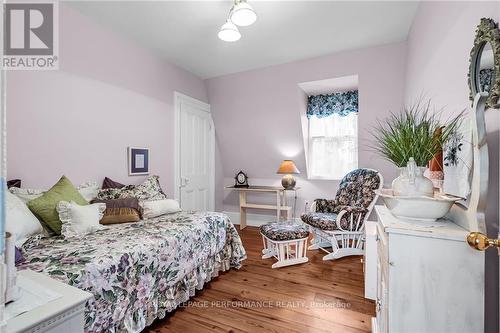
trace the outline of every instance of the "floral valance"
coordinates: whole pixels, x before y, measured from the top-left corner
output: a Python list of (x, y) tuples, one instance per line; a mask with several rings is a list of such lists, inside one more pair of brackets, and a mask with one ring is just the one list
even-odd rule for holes
[(342, 116), (346, 116), (352, 112), (358, 112), (358, 90), (350, 91), (325, 95), (308, 96), (308, 100), (307, 117), (315, 116), (318, 117), (326, 117), (335, 114)]

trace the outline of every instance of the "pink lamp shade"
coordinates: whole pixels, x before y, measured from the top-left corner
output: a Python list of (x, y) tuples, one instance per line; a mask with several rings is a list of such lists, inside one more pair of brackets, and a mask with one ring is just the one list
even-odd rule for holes
[(300, 174), (300, 172), (292, 160), (284, 160), (281, 164), (277, 172), (277, 174)]

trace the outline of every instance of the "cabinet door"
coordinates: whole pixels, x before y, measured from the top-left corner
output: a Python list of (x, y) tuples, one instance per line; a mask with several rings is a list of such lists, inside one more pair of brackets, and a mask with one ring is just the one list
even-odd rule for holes
[(380, 224), (379, 224), (377, 228), (377, 290), (376, 311), (378, 332), (385, 333), (389, 331), (388, 325), (389, 323), (388, 286), (388, 238)]

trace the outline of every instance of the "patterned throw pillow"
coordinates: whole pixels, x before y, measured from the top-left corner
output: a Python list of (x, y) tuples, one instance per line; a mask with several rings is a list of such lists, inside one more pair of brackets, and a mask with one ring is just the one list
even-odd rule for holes
[(127, 185), (121, 188), (113, 188), (103, 189), (99, 190), (98, 194), (97, 199), (102, 200), (118, 199), (131, 198), (136, 198), (140, 201), (151, 200), (162, 200), (167, 198), (163, 192), (160, 185), (159, 180), (159, 176), (149, 176), (143, 183), (139, 185)]
[[(9, 190), (12, 194), (14, 194), (22, 200), (26, 204), (30, 201), (39, 197), (43, 195), (47, 190), (37, 189), (20, 188), (16, 187), (10, 187)], [(88, 181), (76, 187), (78, 191), (88, 202), (96, 198), (99, 188), (98, 184), (93, 181)]]
[(30, 201), (39, 197), (43, 195), (46, 191), (41, 189), (28, 189), (22, 188), (13, 187), (9, 188), (10, 193), (14, 194), (15, 195), (19, 198), (26, 204)]
[(160, 185), (159, 180), (159, 176), (150, 176), (141, 184), (135, 187), (133, 191), (136, 198), (141, 201), (146, 200), (162, 200), (167, 198), (163, 192)]

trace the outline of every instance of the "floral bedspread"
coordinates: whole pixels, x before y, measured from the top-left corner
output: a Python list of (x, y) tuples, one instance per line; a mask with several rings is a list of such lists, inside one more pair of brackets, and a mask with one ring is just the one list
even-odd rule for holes
[(221, 272), (234, 268), (240, 268), (242, 260), (246, 259), (246, 254), (236, 230), (225, 214), (219, 213), (195, 213), (182, 212), (134, 223), (111, 225), (102, 230), (80, 238), (65, 239), (58, 237), (30, 239), (24, 247), (26, 260), (18, 269), (31, 269), (48, 275), (55, 279), (92, 293), (95, 297), (87, 302), (85, 314), (85, 332), (139, 332), (157, 318), (161, 318), (194, 295), (196, 289), (201, 289), (203, 285)]

